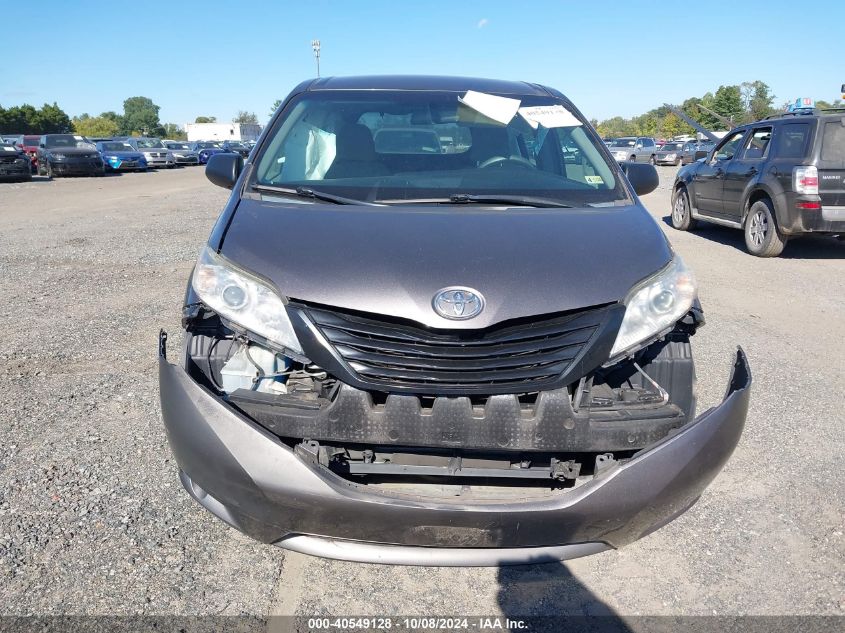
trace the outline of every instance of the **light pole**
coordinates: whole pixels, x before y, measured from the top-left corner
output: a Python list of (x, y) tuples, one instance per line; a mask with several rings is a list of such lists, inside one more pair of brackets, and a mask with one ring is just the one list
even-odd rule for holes
[(320, 40), (316, 39), (311, 41), (312, 50), (313, 50), (316, 62), (317, 78), (321, 77), (320, 76), (320, 46), (321, 48)]

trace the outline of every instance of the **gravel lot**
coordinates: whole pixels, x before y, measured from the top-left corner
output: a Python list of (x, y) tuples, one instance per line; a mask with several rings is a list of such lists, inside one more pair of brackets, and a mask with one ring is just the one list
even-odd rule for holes
[(0, 185), (0, 323), (0, 383), (5, 398), (0, 413), (0, 614), (503, 614), (507, 615), (602, 614), (845, 614), (845, 421), (841, 401), (845, 388), (845, 243), (813, 238), (792, 242), (781, 259), (763, 260), (744, 254), (740, 232), (711, 226), (686, 235), (665, 225), (673, 168), (660, 168), (662, 186), (643, 200), (697, 274), (708, 324), (695, 338), (700, 410), (719, 402), (727, 381), (732, 351), (737, 343), (747, 350), (756, 381), (745, 436), (729, 464), (690, 513), (629, 548), (567, 563), (502, 569), (452, 569), (369, 566), (314, 559), (256, 544), (207, 514), (182, 491), (159, 418), (155, 363), (156, 334), (161, 326), (177, 334), (182, 292), (192, 264), (228, 194), (208, 183), (198, 167), (166, 172)]

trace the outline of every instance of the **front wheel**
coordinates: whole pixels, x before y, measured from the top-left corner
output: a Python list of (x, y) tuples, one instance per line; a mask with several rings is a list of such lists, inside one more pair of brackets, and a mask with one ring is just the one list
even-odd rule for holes
[(758, 200), (751, 207), (746, 217), (744, 225), (744, 232), (746, 247), (749, 253), (759, 257), (774, 257), (780, 255), (785, 247), (787, 238), (781, 234), (776, 224), (770, 200)]
[(49, 161), (48, 160), (45, 164), (45, 175), (49, 181), (53, 179), (53, 172), (52, 167)]
[(678, 157), (675, 162), (675, 166), (677, 167), (681, 167), (683, 164), (682, 159), (679, 157)]
[(649, 164), (654, 165), (656, 164), (656, 159), (654, 155), (652, 155), (649, 160)]
[(691, 215), (691, 207), (686, 189), (682, 187), (677, 193), (674, 200), (671, 217), (671, 224), (675, 229), (683, 231), (693, 230), (696, 226), (697, 222)]
[(632, 155), (629, 157), (629, 161), (632, 162), (636, 162), (636, 155)]

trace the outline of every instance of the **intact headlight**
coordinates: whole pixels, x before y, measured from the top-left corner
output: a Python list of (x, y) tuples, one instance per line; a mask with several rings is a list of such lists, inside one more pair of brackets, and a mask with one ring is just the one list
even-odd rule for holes
[(625, 301), (626, 312), (615, 342), (610, 354), (611, 358), (633, 349), (645, 341), (669, 330), (690, 310), (696, 297), (697, 287), (693, 274), (685, 265), (679, 255), (675, 255), (673, 259), (663, 270), (632, 289)]
[(237, 269), (227, 260), (206, 246), (202, 251), (197, 262), (192, 279), (192, 286), (201, 300), (223, 318), (271, 342), (291, 351), (302, 354), (302, 350), (287, 314), (284, 303), (278, 294), (266, 284), (244, 271)]

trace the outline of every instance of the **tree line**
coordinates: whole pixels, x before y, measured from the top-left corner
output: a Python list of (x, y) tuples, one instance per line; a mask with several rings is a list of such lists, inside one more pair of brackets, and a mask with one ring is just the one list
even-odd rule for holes
[[(169, 138), (177, 140), (187, 138), (183, 128), (173, 123), (161, 123), (159, 115), (160, 107), (147, 97), (139, 96), (124, 99), (122, 113), (107, 111), (95, 116), (86, 113), (70, 118), (56, 103), (43, 105), (40, 109), (28, 104), (6, 108), (0, 107), (0, 134), (30, 134), (73, 133), (92, 138), (119, 136), (153, 136)], [(257, 114), (241, 110), (233, 120), (234, 123), (258, 123)], [(196, 122), (216, 122), (216, 117), (196, 117)]]
[[(714, 93), (708, 92), (700, 97), (690, 97), (677, 106), (689, 117), (710, 130), (722, 130), (758, 120), (786, 110), (790, 101), (785, 102), (778, 108), (774, 107), (776, 97), (765, 82), (756, 80), (744, 82), (738, 85), (721, 85)], [(591, 122), (602, 137), (641, 136), (668, 138), (684, 134), (695, 134), (695, 130), (663, 104), (641, 115), (630, 118), (614, 117), (600, 122), (595, 120)], [(831, 103), (818, 100), (816, 106), (822, 108), (838, 105), (838, 101)], [(723, 120), (727, 120), (731, 125), (726, 124)]]

